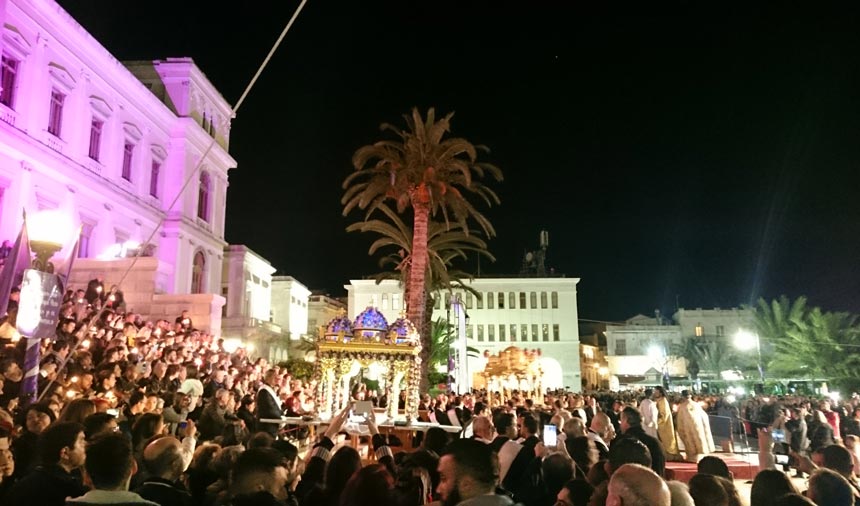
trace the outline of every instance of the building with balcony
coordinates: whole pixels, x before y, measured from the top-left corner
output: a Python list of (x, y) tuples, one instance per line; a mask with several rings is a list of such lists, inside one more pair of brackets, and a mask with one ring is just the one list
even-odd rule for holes
[(607, 324), (605, 332), (607, 347), (606, 356), (609, 372), (611, 389), (618, 385), (622, 388), (635, 387), (636, 383), (644, 380), (647, 372), (651, 369), (655, 369), (670, 377), (674, 376), (681, 377), (686, 376), (686, 364), (684, 360), (672, 356), (673, 347), (680, 345), (681, 341), (680, 325), (665, 324), (660, 318), (652, 318), (641, 314), (628, 319), (622, 324)]
[[(228, 171), (238, 164), (228, 153), (232, 108), (190, 58), (121, 63), (53, 0), (8, 0), (0, 3), (2, 65), (0, 74), (0, 238), (15, 238), (22, 223), (22, 209), (30, 214), (49, 209), (60, 210), (80, 233), (79, 258), (71, 280), (75, 285), (102, 274), (107, 285), (115, 283), (130, 263), (123, 259), (131, 249), (143, 248), (148, 256), (136, 264), (139, 273), (123, 288), (128, 306), (148, 318), (172, 317), (187, 308), (202, 329), (218, 329), (223, 301), (220, 296)], [(70, 243), (58, 258), (72, 250)], [(180, 194), (187, 179), (189, 188)], [(177, 206), (169, 206), (178, 197)]]
[(308, 307), (310, 291), (306, 286), (291, 276), (275, 276), (273, 280), (272, 299), (272, 311), (273, 321), (284, 329), (290, 341), (299, 341), (308, 334), (309, 307)]
[[(713, 309), (680, 309), (673, 315), (673, 321), (669, 322), (658, 316), (654, 318), (642, 315), (633, 316), (623, 324), (606, 326), (607, 359), (611, 380), (622, 387), (633, 386), (644, 379), (650, 369), (678, 379), (688, 379), (687, 364), (685, 360), (673, 355), (687, 340), (694, 339), (704, 346), (715, 344), (733, 346), (733, 340), (738, 331), (753, 329), (754, 312), (749, 308)], [(714, 376), (724, 371), (708, 371), (707, 375)]]
[[(510, 346), (541, 350), (541, 366), (545, 374), (545, 385), (550, 388), (566, 387), (574, 391), (580, 390), (582, 383), (580, 371), (577, 290), (578, 278), (552, 277), (492, 278), (485, 276), (465, 283), (479, 293), (480, 297), (457, 289), (452, 293), (462, 298), (469, 318), (465, 328), (468, 346), (476, 348), (482, 357), (469, 360), (468, 370), (472, 373), (483, 369), (483, 353), (495, 354)], [(348, 294), (348, 314), (353, 318), (368, 306), (376, 306), (390, 322), (397, 318), (404, 309), (403, 291), (398, 281), (390, 280), (377, 284), (375, 280), (352, 280), (346, 287)], [(451, 292), (436, 293), (433, 319), (442, 318), (453, 322), (453, 315), (449, 315)]]
[(225, 340), (225, 347), (232, 349), (239, 346), (251, 348), (256, 355), (263, 356), (274, 362), (286, 359), (285, 335), (281, 327), (271, 322), (272, 304), (273, 276), (275, 269), (268, 261), (244, 245), (230, 245), (224, 251), (222, 294), (226, 301), (222, 315), (222, 336)]
[(726, 340), (729, 344), (740, 330), (752, 331), (754, 327), (754, 311), (749, 308), (737, 308), (723, 309), (719, 308), (709, 309), (698, 308), (694, 309), (681, 309), (677, 310), (673, 317), (674, 321), (679, 325), (683, 337), (696, 337), (708, 340)]
[(342, 312), (346, 313), (347, 304), (341, 300), (324, 294), (311, 294), (308, 299), (308, 333), (312, 335), (316, 338), (320, 328), (325, 326)]

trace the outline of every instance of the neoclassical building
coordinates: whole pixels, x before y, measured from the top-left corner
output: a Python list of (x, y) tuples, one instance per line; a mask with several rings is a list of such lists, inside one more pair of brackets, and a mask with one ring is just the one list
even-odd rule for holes
[[(14, 239), (22, 223), (22, 209), (29, 214), (48, 209), (60, 210), (80, 232), (79, 279), (106, 269), (87, 259), (110, 260), (125, 257), (128, 251), (141, 246), (163, 220), (162, 227), (146, 247), (149, 256), (140, 263), (153, 285), (126, 291), (141, 313), (170, 313), (170, 300), (136, 300), (134, 291), (151, 291), (158, 296), (212, 294), (207, 297), (180, 297), (176, 304), (193, 307), (192, 311), (220, 316), (220, 298), (228, 173), (237, 163), (229, 154), (231, 106), (190, 58), (121, 63), (53, 0), (0, 0), (2, 66), (0, 78), (0, 239)], [(215, 145), (200, 161), (213, 139)], [(179, 194), (187, 179), (191, 180), (186, 190)], [(59, 257), (72, 248), (69, 243)]]
[[(507, 277), (501, 278), (481, 277), (466, 283), (482, 297), (456, 290), (452, 295), (459, 295), (464, 304), (468, 318), (465, 328), (468, 346), (476, 348), (481, 353), (495, 354), (510, 346), (540, 350), (542, 366), (546, 374), (547, 386), (552, 388), (565, 387), (578, 392), (583, 384), (580, 370), (577, 289), (579, 278), (551, 277)], [(377, 284), (375, 280), (352, 280), (346, 287), (348, 294), (348, 314), (353, 318), (370, 304), (379, 308), (389, 322), (393, 322), (404, 309), (402, 288), (397, 281), (390, 280)], [(433, 317), (454, 321), (453, 315), (449, 313), (451, 294), (441, 293), (436, 295)], [(469, 360), (469, 371), (475, 372), (483, 368), (483, 357)]]

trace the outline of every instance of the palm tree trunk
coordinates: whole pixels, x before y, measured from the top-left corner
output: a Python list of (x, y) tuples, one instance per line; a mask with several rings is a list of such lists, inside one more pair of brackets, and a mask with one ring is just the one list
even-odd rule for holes
[(422, 350), (420, 355), (422, 359), (420, 388), (422, 392), (428, 392), (428, 363), (431, 345), (429, 327), (425, 322), (426, 306), (426, 274), (428, 258), (428, 252), (427, 248), (428, 236), (429, 205), (425, 195), (421, 195), (423, 188), (416, 191), (417, 195), (413, 199), (414, 220), (413, 224), (412, 257), (409, 275), (408, 288), (408, 301), (407, 316), (414, 324), (418, 326), (421, 337)]

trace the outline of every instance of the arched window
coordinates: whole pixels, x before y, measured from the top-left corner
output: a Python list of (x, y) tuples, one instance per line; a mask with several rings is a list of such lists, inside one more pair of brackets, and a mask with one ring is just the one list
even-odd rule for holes
[(192, 272), (191, 293), (205, 293), (205, 287), (206, 259), (203, 251), (197, 251), (194, 256), (193, 261)]
[(206, 172), (201, 172), (199, 181), (198, 204), (198, 217), (208, 222), (210, 213), (210, 202), (211, 180), (209, 174)]

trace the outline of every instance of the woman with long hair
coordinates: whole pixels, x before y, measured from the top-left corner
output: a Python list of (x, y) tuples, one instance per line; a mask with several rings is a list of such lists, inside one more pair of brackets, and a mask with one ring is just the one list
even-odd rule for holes
[(79, 398), (69, 402), (62, 411), (56, 422), (73, 422), (83, 424), (84, 419), (97, 411), (95, 403), (90, 399)]

